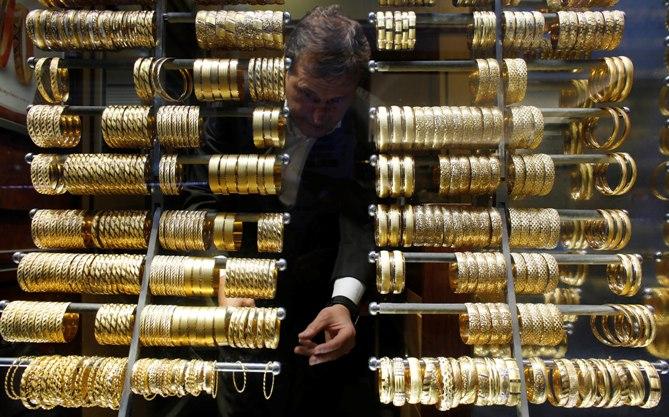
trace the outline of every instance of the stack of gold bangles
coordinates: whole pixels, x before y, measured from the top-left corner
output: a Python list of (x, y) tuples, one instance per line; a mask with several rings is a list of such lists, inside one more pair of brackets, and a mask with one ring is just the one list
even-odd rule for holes
[(619, 259), (619, 263), (607, 265), (606, 272), (608, 285), (611, 291), (617, 295), (630, 297), (636, 295), (641, 286), (643, 273), (642, 270), (642, 264), (639, 256), (635, 255), (621, 254), (615, 254)]
[(509, 147), (515, 149), (535, 149), (542, 143), (544, 132), (544, 120), (542, 112), (539, 108), (531, 106), (514, 106), (507, 109), (505, 116), (505, 124), (506, 136), (509, 141)]
[(376, 193), (379, 198), (394, 197), (409, 197), (413, 195), (415, 187), (415, 165), (413, 157), (405, 156), (404, 157), (379, 155), (377, 160), (375, 169), (376, 175)]
[(487, 59), (476, 59), (476, 70), (469, 75), (469, 90), (473, 97), (474, 104), (491, 104), (497, 97), (497, 90), (502, 79), (502, 72), (496, 59), (489, 58)]
[[(466, 253), (456, 253), (456, 262), (451, 264), (449, 279), (452, 289), (457, 293), (497, 293), (504, 290), (506, 286), (506, 264), (501, 253)], [(559, 269), (554, 257), (550, 254), (526, 253), (512, 253), (513, 271), (515, 290), (518, 294), (540, 294), (555, 289), (559, 280)]]
[(234, 297), (260, 299), (273, 299), (275, 295), (277, 282), (278, 268), (275, 260), (267, 259), (235, 258), (227, 258), (225, 269), (221, 271), (221, 276), (224, 280), (225, 284), (223, 289), (226, 297)]
[(209, 161), (208, 168), (209, 187), (214, 194), (250, 194), (273, 195), (279, 193), (281, 186), (281, 171), (277, 163), (275, 155), (256, 155), (212, 155)]
[(560, 238), (560, 217), (556, 209), (541, 209), (531, 208), (517, 209), (509, 208), (510, 229), (509, 242), (512, 248), (534, 248), (553, 249), (558, 245)]
[(375, 217), (375, 238), (377, 246), (402, 246), (406, 247), (417, 246), (460, 248), (484, 248), (497, 247), (501, 241), (501, 218), (498, 211), (488, 208), (463, 208), (434, 205), (409, 205), (402, 207), (395, 205), (378, 205)]
[(140, 342), (146, 346), (226, 346), (257, 349), (262, 348), (277, 349), (279, 339), (280, 321), (277, 308), (219, 307), (188, 307), (169, 305), (149, 305), (142, 309), (140, 331)]
[(608, 346), (617, 347), (645, 347), (652, 343), (657, 333), (656, 318), (651, 309), (644, 305), (606, 304), (617, 312), (612, 315), (600, 315), (592, 316), (590, 324), (594, 335), (600, 342)]
[[(548, 304), (579, 305), (581, 303), (580, 290), (575, 288), (556, 288), (549, 292), (544, 293), (544, 302)], [(577, 321), (578, 316), (574, 315), (564, 315), (564, 321), (568, 323), (572, 323)]]
[(150, 106), (109, 106), (104, 109), (101, 119), (101, 126), (103, 139), (110, 148), (151, 148), (156, 131), (156, 121)]
[(163, 195), (179, 195), (183, 186), (183, 166), (178, 159), (178, 155), (171, 154), (173, 155), (162, 155), (159, 164), (159, 186)]
[[(148, 193), (147, 183), (148, 155), (104, 154), (72, 154), (67, 156), (62, 165), (62, 176), (65, 190), (71, 194), (80, 195), (143, 195)], [(50, 155), (37, 155), (33, 158), (46, 157)], [(31, 170), (35, 165), (31, 164)]]
[(536, 154), (532, 155), (513, 155), (511, 163), (509, 166), (509, 187), (510, 195), (515, 198), (521, 198), (529, 196), (544, 196), (549, 194), (553, 188), (555, 177), (555, 165), (551, 157), (545, 154)]
[(284, 102), (285, 98), (285, 58), (250, 58), (248, 69), (249, 93), (252, 101)]
[(240, 79), (238, 69), (238, 59), (196, 59), (193, 68), (193, 74), (195, 95), (198, 100), (203, 101), (219, 101), (240, 100)]
[(589, 117), (584, 120), (570, 123), (567, 139), (573, 146), (572, 152), (580, 152), (584, 144), (593, 149), (608, 151), (615, 150), (625, 143), (629, 136), (631, 131), (631, 121), (629, 116), (625, 109), (616, 107), (605, 107), (601, 109), (607, 112), (613, 125), (611, 133), (606, 136), (600, 137), (599, 129), (600, 125), (601, 117)]
[(56, 155), (35, 155), (31, 163), (30, 173), (31, 177), (31, 182), (35, 191), (41, 194), (52, 195), (62, 194), (66, 192), (64, 184), (63, 173), (63, 157)]
[(465, 344), (472, 345), (503, 345), (508, 344), (511, 340), (511, 315), (507, 305), (498, 303), (464, 303), (467, 313), (459, 315), (459, 326), (461, 339)]
[(631, 222), (629, 216), (625, 210), (601, 209), (597, 211), (601, 218), (582, 221), (584, 227), (581, 229), (588, 246), (592, 249), (597, 250), (619, 250), (624, 249), (631, 240), (632, 228)]
[(151, 221), (147, 211), (133, 210), (105, 210), (92, 213), (81, 210), (37, 210), (31, 220), (31, 232), (33, 241), (38, 248), (47, 249), (80, 249), (89, 248), (112, 249), (143, 249), (147, 247)]
[[(439, 156), (439, 194), (448, 196), (463, 195), (490, 195), (496, 191), (501, 181), (501, 164), (497, 156)], [(555, 177), (555, 165), (551, 157), (545, 154), (513, 156), (509, 168), (509, 185), (512, 198), (520, 198), (530, 196), (543, 196), (549, 194), (553, 188)], [(376, 189), (378, 198), (393, 197), (411, 197), (415, 189), (415, 163), (413, 157), (406, 157), (379, 155), (376, 162)], [(628, 161), (628, 165), (622, 167), (623, 172), (628, 178), (637, 172), (633, 160), (622, 153), (618, 159)], [(610, 191), (619, 193), (628, 191), (630, 187), (630, 179), (624, 177), (620, 185)], [(607, 164), (600, 164), (601, 176), (605, 177)], [(606, 178), (597, 180), (602, 182), (602, 187), (607, 187)], [(626, 166), (632, 167), (629, 171)]]
[(146, 58), (138, 58), (135, 62), (133, 68), (133, 80), (136, 93), (142, 102), (149, 103), (157, 96), (168, 102), (178, 102), (185, 101), (191, 94), (193, 90), (193, 84), (190, 72), (185, 69), (179, 69), (178, 72), (182, 80), (182, 87), (179, 95), (175, 97), (168, 92), (161, 77), (165, 64), (175, 60), (172, 58), (156, 58), (148, 57)]
[(213, 219), (209, 218), (207, 210), (195, 210), (191, 211), (183, 210), (165, 210), (161, 215), (159, 229), (159, 241), (162, 248), (170, 250), (199, 250), (201, 251), (206, 250), (211, 246), (213, 233)]
[(380, 294), (387, 294), (391, 292), (395, 294), (399, 294), (403, 292), (405, 285), (405, 262), (403, 252), (395, 250), (391, 252), (387, 251), (381, 251), (376, 259), (376, 281), (377, 289)]
[(555, 346), (561, 343), (566, 337), (566, 333), (564, 329), (564, 319), (562, 314), (556, 305), (552, 304), (523, 304), (519, 303), (517, 306), (519, 317), (521, 344), (540, 346)]
[(570, 80), (567, 86), (563, 87), (560, 91), (559, 107), (592, 107), (593, 103), (589, 95), (588, 88), (588, 81), (583, 79), (576, 80)]
[(17, 271), (17, 280), (22, 290), (28, 292), (54, 292), (100, 294), (139, 294), (144, 267), (144, 255), (124, 254), (49, 253), (45, 252), (34, 252), (25, 255), (19, 263)]
[[(37, 409), (49, 410), (59, 406), (71, 408), (90, 407), (101, 407), (118, 409), (120, 405), (128, 358), (114, 358), (75, 356), (57, 356), (18, 357), (8, 370), (4, 386), (8, 398), (21, 401), (25, 407), (32, 410)], [(17, 375), (22, 365), (25, 367), (17, 383)]]
[(37, 89), (44, 102), (51, 104), (61, 104), (67, 102), (69, 97), (69, 74), (68, 69), (59, 67), (60, 58), (56, 57), (50, 57), (48, 58), (38, 58), (35, 63), (34, 72), (34, 76), (36, 83)]
[(213, 243), (215, 248), (222, 251), (238, 251), (241, 247), (242, 242), (243, 226), (242, 222), (233, 214), (227, 213), (219, 213), (214, 217), (213, 230)]
[(26, 31), (33, 42), (39, 49), (101, 49), (108, 50), (124, 48), (151, 48), (156, 46), (154, 11), (108, 11), (86, 10), (77, 11), (71, 10), (64, 11), (56, 10), (31, 10), (26, 19)]
[(62, 194), (66, 192), (78, 195), (143, 195), (148, 193), (146, 181), (147, 173), (148, 155), (94, 154), (72, 154), (67, 156), (44, 154), (34, 155), (31, 165), (31, 179), (33, 186), (38, 193), (45, 194)]
[(197, 11), (195, 22), (195, 29), (198, 46), (202, 49), (215, 49), (219, 48), (247, 50), (263, 48), (270, 49), (282, 49), (284, 44), (283, 35), (284, 16), (283, 12), (266, 10), (260, 11), (210, 11)]
[(560, 270), (557, 262), (552, 255), (544, 253), (512, 253), (513, 272), (515, 292), (519, 294), (540, 294), (552, 291), (557, 287), (560, 277)]
[(252, 118), (253, 140), (255, 147), (260, 149), (273, 147), (282, 148), (285, 143), (285, 128), (287, 123), (285, 115), (281, 107), (275, 107), (261, 106), (254, 109)]
[(259, 217), (257, 225), (257, 248), (258, 252), (265, 252), (278, 253), (282, 252), (283, 248), (284, 216), (280, 213), (265, 213)]
[(588, 408), (592, 407), (605, 408), (628, 406), (635, 406), (643, 408), (652, 408), (657, 406), (661, 397), (661, 383), (659, 375), (654, 366), (647, 361), (639, 360), (583, 359), (555, 359), (552, 368), (539, 358), (531, 358), (524, 369), (525, 377), (528, 383), (527, 392), (528, 402), (535, 404), (542, 404), (548, 401), (552, 406), (570, 408)]
[(65, 113), (65, 107), (60, 105), (33, 105), (28, 110), (26, 122), (28, 133), (34, 143), (40, 147), (48, 147), (71, 148), (79, 144), (81, 137), (81, 121), (79, 116)]
[(556, 57), (569, 57), (591, 52), (595, 50), (603, 50), (610, 51), (616, 49), (622, 40), (625, 24), (625, 12), (615, 10), (613, 11), (589, 11), (581, 12), (559, 11), (557, 22), (549, 27), (551, 44), (544, 53), (545, 58)]
[(497, 60), (493, 59), (475, 59), (476, 69), (469, 77), (470, 88), (473, 98), (474, 104), (493, 104), (497, 96), (497, 90), (499, 85), (503, 82), (505, 93), (506, 103), (511, 104), (520, 102), (524, 99), (527, 87), (527, 63), (522, 59), (507, 59), (503, 59), (503, 63), (501, 69)]
[(570, 190), (570, 198), (577, 201), (586, 201), (591, 199), (594, 194), (595, 185), (593, 164), (577, 164), (572, 170), (570, 174), (571, 183)]
[[(32, 217), (31, 230), (33, 241), (38, 248), (46, 249), (146, 249), (152, 221), (147, 210), (105, 210), (90, 212), (82, 210), (37, 210)], [(161, 214), (159, 228), (159, 241), (163, 249), (172, 250), (209, 250), (212, 246), (223, 251), (236, 251), (240, 249), (242, 241), (242, 223), (234, 213), (209, 213), (205, 210), (166, 210)], [(283, 244), (283, 232), (284, 226), (282, 213), (261, 213), (258, 220), (258, 240), (257, 244), (259, 252), (281, 252)]]
[(462, 404), (473, 404), (481, 406), (499, 405), (514, 406), (520, 402), (520, 373), (517, 363), (511, 358), (499, 359), (462, 357), (458, 359), (441, 357), (435, 358), (384, 358), (379, 359), (378, 382), (380, 401), (385, 404), (391, 403), (397, 407), (407, 404), (435, 405), (440, 411), (450, 410)]
[(546, 22), (543, 14), (536, 11), (505, 11), (503, 17), (504, 21), (503, 30), (503, 45), (505, 54), (514, 55), (518, 54), (531, 53), (542, 50), (548, 41), (544, 36), (546, 29)]
[(70, 342), (77, 334), (79, 322), (79, 315), (75, 313), (67, 313), (69, 302), (48, 302), (12, 301), (6, 305), (0, 317), (0, 335), (6, 342), (53, 343), (63, 343)]
[(621, 171), (620, 182), (614, 187), (610, 187), (608, 180), (608, 169), (611, 164), (609, 162), (605, 162), (594, 164), (593, 173), (595, 183), (595, 187), (602, 195), (609, 196), (617, 196), (625, 194), (630, 191), (636, 182), (637, 176), (637, 165), (633, 158), (628, 153), (613, 153), (608, 156), (615, 160)]
[(468, 44), (472, 52), (473, 56), (485, 56), (490, 54), (496, 41), (496, 17), (495, 12), (485, 11), (473, 11), (473, 19), (474, 23), (472, 32), (470, 36), (468, 36)]
[[(218, 269), (213, 258), (204, 258), (177, 256), (158, 256), (153, 260), (149, 281), (150, 290), (153, 295), (194, 296), (212, 296), (221, 291), (229, 297), (245, 297), (257, 299), (271, 299), (275, 296), (278, 267), (275, 260), (267, 259), (227, 258), (225, 269)], [(221, 279), (221, 285), (219, 289), (219, 272)]]
[(626, 99), (629, 95), (632, 88), (634, 76), (634, 69), (633, 62), (628, 58), (624, 56), (618, 57), (606, 57), (602, 58), (602, 62), (592, 67), (589, 74), (588, 83), (588, 90), (590, 99), (597, 103), (612, 102), (620, 102)]
[(98, 310), (95, 317), (94, 326), (94, 336), (98, 344), (103, 345), (129, 345), (131, 342), (135, 318), (136, 305), (132, 304), (103, 304)]
[(413, 50), (416, 42), (416, 14), (412, 11), (404, 12), (398, 11), (392, 12), (388, 11), (384, 12), (378, 11), (376, 15), (375, 23), (377, 36), (377, 50)]
[(158, 139), (162, 145), (169, 149), (190, 148), (198, 148), (201, 144), (203, 125), (200, 115), (200, 110), (198, 106), (161, 106), (158, 110), (156, 117), (156, 129)]
[(149, 286), (151, 294), (156, 295), (191, 296), (210, 296), (215, 295), (218, 284), (218, 274), (219, 270), (214, 259), (210, 258), (183, 256), (167, 256), (161, 255), (153, 258), (150, 269)]
[[(424, 107), (394, 106), (388, 107), (378, 106), (374, 123), (374, 138), (377, 149), (381, 151), (392, 150), (437, 149), (451, 147), (461, 147), (465, 148), (480, 147), (496, 147), (501, 139), (504, 127), (504, 115), (495, 107), (468, 107), (462, 106)], [(543, 117), (541, 123), (541, 133), (543, 136)], [(533, 128), (531, 123), (528, 128)], [(536, 133), (531, 130), (530, 134)]]
[(486, 195), (493, 194), (499, 185), (501, 180), (501, 165), (498, 157), (494, 156), (439, 156), (439, 194), (448, 196), (457, 195)]
[(506, 264), (502, 254), (497, 252), (486, 253), (462, 252), (455, 252), (456, 262), (451, 263), (449, 267), (449, 283), (454, 292), (459, 293), (467, 293), (471, 292), (484, 293), (491, 293), (504, 291), (506, 284)]
[(156, 359), (142, 358), (135, 362), (132, 370), (131, 387), (133, 393), (141, 395), (149, 401), (159, 395), (163, 397), (175, 396), (182, 397), (187, 394), (198, 396), (204, 392), (216, 398), (219, 379), (215, 367), (215, 362), (195, 359), (191, 360), (177, 359)]
[[(583, 285), (588, 275), (589, 268), (588, 265), (575, 265), (573, 269), (568, 267), (565, 265), (560, 265), (560, 282), (568, 285), (577, 287)], [(571, 249), (571, 248), (567, 243), (569, 242), (563, 241), (564, 247)], [(564, 236), (561, 238), (564, 239)]]

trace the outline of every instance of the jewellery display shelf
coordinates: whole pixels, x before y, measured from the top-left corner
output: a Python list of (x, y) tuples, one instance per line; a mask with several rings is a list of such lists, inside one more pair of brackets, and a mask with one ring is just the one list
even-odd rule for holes
[[(490, 248), (503, 257), (506, 268), (506, 294), (472, 294), (464, 298), (452, 287), (448, 290), (457, 261), (454, 252), (472, 251), (475, 255), (485, 249), (434, 244), (413, 245), (404, 243), (404, 221), (409, 217), (400, 217), (400, 243), (380, 246), (369, 254), (370, 262), (377, 264), (377, 286), (384, 286), (384, 293), (372, 295), (369, 310), (372, 315), (408, 315), (404, 330), (406, 339), (419, 341), (401, 352), (410, 357), (462, 356), (463, 352), (451, 339), (458, 336), (447, 324), (436, 325), (430, 317), (458, 314), (466, 316), (467, 308), (461, 301), (505, 303), (509, 308), (512, 327), (511, 349), (494, 355), (512, 356), (520, 370), (520, 393), (515, 412), (521, 416), (567, 415), (571, 416), (600, 415), (593, 409), (539, 407), (527, 401), (527, 382), (522, 370), (529, 357), (539, 355), (521, 345), (520, 323), (516, 308), (517, 302), (541, 302), (534, 296), (516, 293), (514, 286), (515, 269), (511, 254), (521, 252), (542, 252), (552, 257), (562, 268), (583, 270), (585, 279), (575, 291), (583, 301), (583, 305), (557, 305), (565, 315), (588, 316), (615, 314), (615, 310), (603, 303), (649, 304), (656, 315), (659, 339), (665, 309), (656, 307), (665, 303), (658, 295), (662, 290), (648, 288), (655, 285), (653, 266), (663, 264), (660, 270), (665, 271), (667, 266), (658, 250), (657, 222), (653, 218), (667, 209), (650, 197), (648, 169), (654, 159), (644, 138), (654, 136), (652, 127), (657, 122), (644, 117), (653, 106), (647, 104), (648, 78), (656, 78), (655, 57), (650, 65), (642, 54), (654, 55), (654, 46), (640, 46), (650, 36), (635, 25), (662, 9), (659, 5), (647, 6), (622, 0), (616, 4), (600, 4), (591, 10), (623, 10), (627, 15), (625, 37), (620, 48), (612, 52), (562, 59), (528, 58), (527, 62), (527, 98), (518, 104), (539, 106), (545, 125), (542, 145), (528, 152), (510, 150), (510, 138), (506, 129), (497, 149), (499, 182), (493, 199), (489, 190), (473, 202), (499, 210), (502, 223), (500, 244)], [(592, 148), (574, 149), (568, 145), (566, 130), (576, 121), (599, 115), (607, 105), (619, 107), (635, 122), (631, 137), (623, 147), (636, 161), (639, 172), (635, 188), (625, 196), (607, 197), (595, 194), (585, 201), (569, 201), (569, 174), (572, 169), (609, 160), (604, 151)], [(572, 223), (590, 221), (598, 216), (596, 209), (613, 208), (626, 210), (634, 228), (631, 241), (626, 248), (601, 252), (586, 248), (571, 248), (560, 241), (557, 247), (546, 250), (513, 248), (510, 244), (507, 212), (521, 207), (553, 207), (557, 209), (564, 234)], [(371, 156), (369, 161), (377, 170), (377, 192), (382, 186), (376, 165), (382, 156), (388, 161), (389, 174), (395, 173), (389, 159), (399, 155), (401, 162), (411, 158), (411, 165), (402, 165), (399, 196), (386, 193), (379, 202), (389, 208), (398, 203), (400, 214), (407, 204), (422, 205), (452, 203), (465, 210), (471, 200), (464, 198), (446, 201), (434, 192), (440, 174), (437, 154), (466, 155), (477, 146), (457, 146), (457, 141), (414, 149), (401, 143)], [(385, 106), (407, 106), (468, 105), (466, 88), (458, 88), (457, 83), (463, 83), (479, 69), (475, 60), (463, 58), (436, 60), (421, 60), (408, 52), (380, 51), (369, 64), (369, 71), (378, 78), (390, 73), (397, 84), (407, 74), (453, 78), (445, 97), (419, 104), (413, 99), (399, 97), (380, 103)], [(628, 54), (635, 64), (634, 87), (628, 101), (589, 103), (579, 108), (566, 102), (556, 106), (560, 89), (572, 80), (586, 80), (603, 56)], [(379, 12), (415, 10), (415, 53), (424, 52), (428, 46), (419, 47), (427, 38), (425, 31), (436, 37), (446, 34), (442, 49), (455, 45), (453, 33), (471, 33), (474, 22), (471, 14), (458, 12), (471, 9), (453, 7), (454, 13), (429, 13), (430, 7), (421, 8), (418, 2), (400, 7), (392, 2), (379, 2)], [(534, 154), (540, 152), (548, 154), (555, 168), (555, 185), (550, 194), (540, 198), (532, 197), (521, 200), (511, 197), (511, 188), (508, 155)], [(564, 326), (569, 337), (564, 349), (568, 358), (622, 358), (649, 360), (661, 377), (662, 387), (666, 389), (667, 357), (650, 348), (633, 350), (589, 345), (598, 343), (578, 321)], [(604, 266), (619, 263), (618, 253), (634, 253), (643, 264), (643, 285), (632, 299), (616, 297), (606, 287), (606, 278), (599, 272)], [(471, 2), (481, 10), (494, 10), (497, 24), (493, 55), (483, 55), (476, 58), (494, 58), (501, 65), (503, 58), (511, 58), (501, 43), (506, 42), (503, 12), (511, 10), (536, 11), (561, 2), (529, 1), (516, 2), (510, 7), (499, 1)], [(403, 279), (400, 289), (391, 284), (390, 294), (380, 280), (380, 251), (387, 251), (393, 266), (401, 256)], [(509, 408), (459, 406), (448, 411), (457, 415), (493, 416), (514, 414)], [(665, 414), (666, 404), (664, 399), (653, 409), (626, 408), (608, 411), (610, 415), (658, 416)], [(498, 110), (506, 109), (504, 88), (499, 81), (495, 103)], [(409, 407), (420, 415), (444, 415), (432, 407)], [(558, 17), (556, 13), (542, 13), (547, 27), (555, 27)], [(381, 343), (376, 355), (397, 357), (397, 350), (386, 351)], [(369, 364), (371, 371), (379, 372), (379, 359), (372, 357)], [(402, 194), (408, 177), (413, 182), (410, 195)], [(374, 125), (378, 113), (374, 108), (370, 115), (370, 126)], [(654, 18), (649, 33), (655, 33), (659, 18)], [(370, 141), (377, 143), (374, 127), (370, 127)], [(405, 360), (407, 384), (412, 365)], [(550, 356), (543, 356), (547, 367), (554, 366)], [(370, 21), (374, 27), (378, 12), (371, 12)], [(411, 166), (413, 176), (403, 177), (407, 166)], [(377, 206), (370, 206), (370, 215), (377, 215)], [(475, 346), (474, 356), (487, 356), (491, 353), (478, 353)], [(657, 272), (657, 279), (661, 281), (667, 274)], [(492, 146), (488, 147), (480, 153), (487, 156)], [(427, 365), (421, 361), (422, 370)]]
[[(134, 312), (135, 319), (127, 355), (127, 366), (118, 411), (118, 416), (128, 416), (134, 414), (132, 409), (133, 399), (131, 384), (133, 366), (140, 357), (140, 317), (143, 309), (151, 303), (152, 299), (149, 289), (152, 262), (155, 256), (161, 252), (159, 242), (161, 215), (167, 212), (164, 197), (163, 180), (160, 175), (161, 169), (161, 157), (165, 151), (158, 140), (152, 140), (148, 158), (147, 170), (145, 174), (146, 190), (146, 211), (150, 220), (146, 238), (143, 273)], [(94, 116), (85, 122), (86, 126), (92, 121), (90, 131), (78, 132), (82, 139), (81, 145), (85, 151), (102, 152), (104, 147), (101, 137), (100, 123), (95, 119), (108, 107), (107, 80), (108, 70), (132, 71), (135, 60), (128, 60), (129, 53), (117, 60), (116, 55), (105, 52), (88, 53), (66, 51), (55, 68), (66, 69), (80, 69), (91, 72), (90, 86), (86, 86), (86, 91), (93, 99), (84, 105), (79, 105), (78, 100), (70, 100), (76, 105), (64, 104), (65, 113), (77, 116)], [(277, 362), (257, 363), (214, 362), (214, 371), (231, 373), (240, 372), (244, 373), (244, 387), (246, 383), (246, 372), (263, 374), (263, 390), (266, 398), (271, 395), (275, 376), (281, 372), (281, 364)], [(166, 26), (171, 23), (184, 23), (169, 18), (170, 13), (166, 13), (169, 3), (165, 0), (158, 0), (147, 6), (153, 7), (155, 43), (147, 55), (140, 51), (139, 56), (157, 59), (166, 56), (166, 44), (170, 35)], [(236, 117), (251, 118), (254, 109), (240, 105), (220, 107), (202, 106), (200, 117)], [(186, 153), (178, 156), (177, 163), (183, 165), (208, 165), (210, 156)], [(89, 314), (97, 312), (103, 305), (98, 302), (90, 303), (70, 303), (67, 308), (68, 312)], [(193, 69), (194, 59), (174, 59), (164, 65), (165, 69), (176, 70)], [(235, 213), (235, 222), (245, 222), (258, 223), (264, 220), (264, 214), (252, 213)], [(30, 359), (24, 359), (17, 364), (16, 358), (0, 358), (0, 367), (17, 368), (24, 368), (30, 363)], [(64, 87), (69, 89), (72, 97), (80, 95), (80, 83), (71, 82)], [(157, 109), (166, 104), (165, 99), (155, 95), (148, 104)], [(279, 239), (283, 239), (282, 224), (290, 223), (290, 217), (286, 212), (279, 215), (280, 226)], [(14, 254), (14, 262), (20, 264), (25, 252), (32, 252), (32, 249), (21, 249)], [(87, 198), (85, 207), (106, 207), (106, 202), (102, 201), (97, 203)], [(226, 256), (214, 256), (217, 267), (226, 268)], [(278, 272), (288, 268), (284, 259), (277, 259), (275, 263)], [(34, 68), (41, 64), (37, 58), (31, 56), (27, 61), (29, 67)], [(50, 85), (41, 94), (58, 92), (53, 78)], [(270, 393), (265, 390), (265, 378), (268, 373), (272, 375)], [(281, 252), (281, 240), (279, 246), (265, 247), (264, 252)], [(278, 165), (288, 163), (288, 155), (277, 155)], [(279, 307), (276, 317), (280, 322), (285, 316), (285, 311)], [(286, 117), (289, 109), (280, 106), (277, 114)], [(29, 152), (25, 158), (28, 165), (33, 162), (35, 155)], [(0, 315), (10, 302), (0, 301)], [(286, 23), (290, 21), (290, 15), (284, 12), (283, 17)], [(207, 218), (213, 222), (215, 215), (210, 213)], [(35, 209), (30, 212), (31, 218), (39, 210)], [(290, 60), (285, 60), (286, 70), (290, 64)], [(117, 208), (119, 204), (112, 204), (111, 208)], [(36, 155), (53, 151), (46, 150)], [(49, 36), (57, 35), (52, 32)]]

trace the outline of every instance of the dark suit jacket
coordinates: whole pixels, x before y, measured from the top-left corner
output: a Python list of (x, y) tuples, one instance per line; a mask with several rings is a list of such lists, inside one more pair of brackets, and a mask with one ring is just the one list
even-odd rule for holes
[[(332, 283), (335, 279), (348, 276), (358, 279), (368, 288), (373, 285), (373, 269), (367, 259), (368, 252), (373, 249), (373, 223), (366, 209), (374, 200), (373, 171), (364, 161), (370, 156), (367, 125), (368, 117), (359, 99), (345, 116), (340, 127), (330, 134), (316, 140), (307, 158), (301, 178), (296, 202), (293, 207), (284, 207), (276, 196), (215, 196), (210, 193), (206, 184), (206, 165), (195, 168), (189, 173), (186, 206), (190, 208), (206, 208), (236, 212), (262, 212), (285, 211), (291, 213), (291, 223), (285, 227), (283, 258), (288, 261), (288, 269), (280, 275), (275, 305), (284, 306), (295, 317), (304, 316), (305, 326), (329, 300), (332, 290)], [(237, 153), (258, 153), (253, 144), (249, 119), (209, 118), (206, 124), (202, 154)], [(229, 255), (265, 257), (269, 254), (258, 255), (255, 250), (255, 225), (250, 225), (244, 229), (244, 245), (241, 252)]]

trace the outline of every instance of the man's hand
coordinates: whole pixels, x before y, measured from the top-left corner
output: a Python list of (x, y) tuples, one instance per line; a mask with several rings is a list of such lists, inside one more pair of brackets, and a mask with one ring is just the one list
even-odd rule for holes
[[(314, 365), (325, 362), (334, 360), (350, 352), (355, 345), (355, 338), (356, 332), (350, 316), (349, 310), (345, 306), (336, 304), (322, 309), (317, 317), (309, 324), (305, 330), (298, 335), (298, 340), (300, 344), (293, 349), (295, 353), (309, 357), (309, 364)], [(323, 331), (325, 332), (325, 338), (326, 342), (318, 345), (311, 340)]]

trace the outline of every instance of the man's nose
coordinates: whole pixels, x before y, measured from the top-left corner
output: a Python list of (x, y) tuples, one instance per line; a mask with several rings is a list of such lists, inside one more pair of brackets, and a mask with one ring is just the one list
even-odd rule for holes
[(320, 125), (325, 121), (327, 114), (327, 109), (323, 107), (319, 108), (316, 108), (313, 113), (312, 120), (313, 118), (313, 124), (316, 125)]

